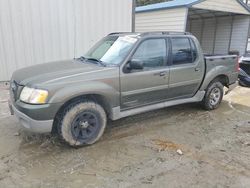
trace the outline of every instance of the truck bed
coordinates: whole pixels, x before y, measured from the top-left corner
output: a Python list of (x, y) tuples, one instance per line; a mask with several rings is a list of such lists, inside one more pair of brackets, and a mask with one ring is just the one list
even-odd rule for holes
[(204, 57), (207, 67), (208, 70), (206, 71), (209, 71), (209, 67), (212, 66), (219, 66), (217, 65), (227, 66), (229, 70), (236, 70), (236, 68), (238, 65), (238, 56), (236, 55), (210, 55), (204, 54)]
[(206, 73), (207, 75), (210, 71), (211, 70), (215, 68), (213, 67), (217, 67), (218, 71), (223, 67), (224, 68), (226, 68), (224, 72), (224, 75), (227, 75), (229, 79), (229, 85), (237, 80), (237, 78), (238, 77), (234, 76), (238, 74), (238, 65), (239, 67), (238, 60), (238, 56), (236, 55), (210, 55), (204, 54), (204, 57), (206, 65)]

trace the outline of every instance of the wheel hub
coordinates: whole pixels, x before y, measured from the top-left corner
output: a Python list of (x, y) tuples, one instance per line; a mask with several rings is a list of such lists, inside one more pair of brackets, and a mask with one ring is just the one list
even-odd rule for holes
[(89, 122), (87, 121), (83, 121), (79, 123), (81, 129), (85, 129), (89, 127)]
[(220, 101), (221, 94), (219, 89), (218, 88), (215, 88), (211, 91), (210, 96), (210, 104), (215, 105)]
[(211, 96), (212, 99), (215, 99), (216, 97), (215, 93), (214, 95), (213, 93)]
[(93, 136), (94, 135), (95, 135), (98, 130), (98, 120), (97, 116), (93, 113), (88, 111), (84, 111), (78, 114), (77, 114), (72, 123), (71, 127), (71, 131), (74, 137), (78, 140), (87, 140)]

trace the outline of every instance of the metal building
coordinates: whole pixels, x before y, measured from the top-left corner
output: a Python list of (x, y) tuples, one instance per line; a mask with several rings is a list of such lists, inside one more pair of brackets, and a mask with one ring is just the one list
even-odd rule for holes
[(64, 59), (68, 59), (77, 56), (83, 55), (90, 46), (102, 37), (111, 32), (122, 31), (131, 31), (133, 22), (133, 0), (43, 0), (0, 0), (0, 81), (4, 81), (9, 80), (13, 71), (23, 67), (46, 62)]
[(172, 1), (139, 7), (136, 8), (136, 12), (135, 27), (138, 32), (155, 30), (156, 31), (188, 31), (195, 35), (199, 40), (205, 53), (210, 53), (223, 54), (233, 50), (237, 50), (242, 54), (246, 52), (249, 34), (250, 18), (250, 12), (249, 7), (240, 0), (172, 0)]

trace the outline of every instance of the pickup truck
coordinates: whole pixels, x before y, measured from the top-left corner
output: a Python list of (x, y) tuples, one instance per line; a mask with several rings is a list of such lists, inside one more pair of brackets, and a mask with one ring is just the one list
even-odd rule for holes
[(167, 32), (148, 32), (146, 33), (112, 33), (105, 37), (87, 52), (84, 56), (69, 60), (47, 63), (24, 68), (14, 72), (10, 82), (10, 99), (9, 104), (11, 112), (17, 117), (22, 127), (33, 132), (42, 133), (52, 133), (57, 132), (62, 139), (71, 146), (80, 146), (89, 145), (97, 142), (104, 132), (108, 119), (114, 120), (145, 112), (179, 104), (201, 102), (206, 110), (212, 110), (218, 108), (224, 95), (224, 86), (231, 90), (236, 84), (238, 73), (238, 57), (234, 55), (228, 55), (204, 56), (198, 40), (189, 33)]

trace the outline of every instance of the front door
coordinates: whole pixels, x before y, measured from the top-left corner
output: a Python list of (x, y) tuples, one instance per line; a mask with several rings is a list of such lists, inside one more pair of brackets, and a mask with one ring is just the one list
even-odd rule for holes
[(122, 69), (121, 72), (121, 107), (123, 110), (144, 105), (146, 105), (159, 102), (167, 98), (168, 85), (169, 77), (169, 68), (167, 65), (167, 59), (168, 53), (167, 40), (164, 38), (151, 38), (145, 40), (140, 43), (132, 56), (130, 60), (131, 61), (135, 60), (143, 63), (143, 69), (137, 70), (131, 70), (125, 74)]

